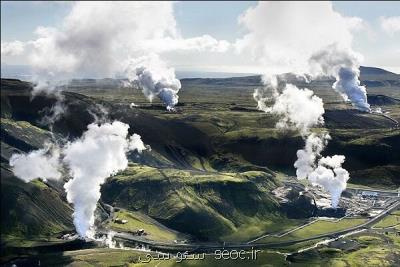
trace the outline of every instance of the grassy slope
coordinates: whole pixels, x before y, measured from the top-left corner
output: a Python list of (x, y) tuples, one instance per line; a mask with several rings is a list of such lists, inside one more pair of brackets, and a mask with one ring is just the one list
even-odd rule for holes
[(126, 220), (129, 221), (125, 224), (120, 224), (113, 221), (108, 224), (111, 229), (117, 231), (136, 231), (139, 229), (144, 229), (147, 234), (146, 238), (153, 240), (160, 241), (172, 241), (177, 240), (184, 237), (175, 232), (170, 230), (166, 228), (161, 226), (142, 214), (138, 212), (131, 212), (124, 210), (122, 210), (115, 213), (114, 218), (118, 218), (122, 220)]
[(351, 239), (357, 242), (358, 246), (356, 248), (349, 250), (345, 250), (323, 246), (306, 252), (295, 255), (289, 258), (292, 262), (291, 266), (389, 266), (398, 266), (400, 263), (400, 238), (394, 234), (384, 235), (362, 233)]
[[(86, 87), (80, 91), (100, 99), (106, 99), (117, 104), (134, 102), (148, 108), (127, 109), (119, 111), (120, 107), (110, 107), (110, 116), (129, 123), (132, 131), (141, 134), (146, 143), (150, 144), (157, 153), (183, 168), (192, 167), (199, 169), (234, 171), (254, 170), (262, 166), (292, 174), (294, 170), (295, 151), (304, 145), (298, 134), (273, 131), (277, 118), (255, 110), (255, 103), (251, 96), (252, 91), (258, 84), (251, 80), (232, 79), (234, 81), (193, 81), (185, 80), (180, 95), (181, 106), (178, 113), (167, 113), (162, 107), (152, 106), (143, 98), (140, 91), (131, 89), (95, 90)], [(389, 187), (398, 185), (400, 154), (399, 148), (400, 136), (399, 131), (383, 130), (392, 124), (389, 120), (379, 115), (356, 112), (348, 105), (335, 101), (326, 101), (325, 120), (333, 138), (325, 154), (337, 153), (346, 155), (345, 167), (351, 172), (351, 182), (369, 184), (375, 183)], [(73, 114), (85, 114), (86, 105), (96, 101), (70, 94), (67, 98), (73, 97), (78, 99), (70, 103), (84, 103), (79, 110), (76, 105), (72, 107), (67, 118), (54, 127), (60, 131), (66, 128), (79, 128), (68, 130), (72, 136), (81, 131), (85, 123), (76, 121), (82, 118), (73, 118)], [(332, 100), (336, 94), (325, 82), (309, 84), (320, 96)], [(391, 116), (397, 116), (400, 105), (383, 106), (384, 110), (390, 109)], [(366, 136), (376, 139), (375, 143), (356, 143)], [(16, 98), (11, 103), (15, 110)], [(398, 87), (392, 87), (393, 91), (400, 91)], [(246, 109), (242, 110), (233, 109), (238, 107)], [(391, 136), (384, 133), (392, 131)], [(22, 116), (19, 110), (16, 115)], [(20, 99), (18, 103), (26, 103)]]
[(333, 138), (327, 148), (327, 153), (340, 153), (346, 155), (346, 160), (344, 167), (350, 170), (351, 176), (350, 182), (354, 184), (368, 185), (377, 187), (377, 186), (394, 189), (400, 184), (400, 130), (381, 129), (359, 130), (348, 130), (342, 129), (340, 130), (334, 130), (331, 134)]
[[(212, 168), (221, 170), (237, 170), (241, 168), (255, 168), (255, 166), (265, 166), (276, 171), (282, 171), (289, 174), (294, 172), (293, 163), (296, 159), (296, 151), (304, 145), (300, 136), (294, 132), (288, 132), (278, 131), (274, 129), (277, 118), (273, 116), (253, 111), (252, 112), (232, 111), (223, 104), (210, 112), (206, 103), (199, 103), (198, 107), (188, 105), (183, 108), (183, 114), (168, 115), (158, 114), (160, 118), (170, 120), (178, 119), (196, 128), (210, 136), (212, 145), (216, 153), (207, 159)], [(350, 171), (352, 183), (380, 186), (393, 188), (400, 184), (399, 178), (400, 154), (400, 130), (390, 129), (392, 123), (382, 116), (373, 114), (362, 114), (346, 107), (346, 112), (340, 114), (336, 111), (329, 112), (329, 105), (325, 118), (328, 129), (331, 133), (332, 139), (323, 155), (342, 154), (346, 156), (345, 168)], [(400, 110), (400, 105), (391, 106), (391, 110)], [(205, 109), (199, 109), (202, 105)]]
[[(257, 255), (257, 259), (233, 260), (216, 260), (214, 255), (207, 255), (204, 260), (184, 260), (181, 262), (177, 262), (177, 259), (165, 260), (153, 260), (148, 263), (139, 263), (139, 256), (145, 261), (147, 253), (129, 250), (107, 249), (102, 249), (90, 249), (65, 252), (61, 254), (43, 254), (38, 256), (36, 260), (40, 260), (43, 266), (118, 266), (151, 267), (155, 266), (164, 267), (191, 266), (228, 266), (245, 266), (249, 265), (254, 266), (287, 266), (287, 263), (285, 263), (284, 256), (277, 253), (265, 251), (262, 252)], [(158, 256), (153, 253), (153, 257), (155, 258)], [(246, 254), (246, 256), (250, 256), (250, 254)]]
[(378, 222), (378, 223), (373, 226), (377, 228), (382, 228), (396, 226), (400, 224), (400, 211), (395, 211), (391, 213), (392, 214), (386, 217), (382, 220)]
[(38, 257), (43, 265), (50, 266), (64, 266), (69, 263), (72, 266), (126, 266), (165, 266), (169, 267), (176, 266), (279, 266), (296, 266), (300, 267), (313, 266), (398, 266), (399, 261), (400, 239), (393, 234), (390, 234), (386, 236), (370, 234), (359, 234), (353, 239), (360, 244), (356, 249), (347, 251), (339, 249), (322, 246), (310, 251), (289, 257), (290, 262), (286, 261), (284, 255), (265, 250), (259, 253), (256, 260), (247, 259), (245, 260), (216, 260), (214, 255), (207, 255), (204, 260), (187, 260), (177, 263), (176, 259), (166, 260), (153, 260), (148, 263), (139, 264), (139, 255), (142, 259), (146, 259), (146, 253), (126, 250), (104, 249), (96, 249), (72, 251), (61, 254), (43, 254)]
[[(250, 98), (254, 86), (234, 86), (216, 92), (214, 86), (184, 85), (180, 99), (183, 103), (182, 112), (175, 114), (167, 113), (162, 109), (143, 109), (138, 112), (112, 112), (111, 116), (129, 122), (133, 131), (142, 135), (146, 142), (150, 142), (163, 160), (177, 164), (184, 160), (186, 170), (178, 170), (171, 167), (163, 173), (145, 169), (139, 174), (120, 175), (109, 181), (113, 184), (107, 191), (109, 204), (116, 203), (134, 210), (140, 210), (178, 229), (196, 234), (205, 239), (215, 239), (242, 240), (249, 235), (257, 235), (282, 223), (273, 200), (269, 199), (269, 192), (274, 185), (267, 182), (272, 181), (270, 170), (257, 165), (272, 167), (289, 173), (292, 169), (294, 152), (303, 145), (301, 140), (297, 134), (279, 133), (270, 129), (274, 127), (277, 118), (254, 111), (254, 101)], [(398, 165), (398, 132), (387, 133), (381, 129), (388, 124), (383, 117), (347, 112), (327, 120), (327, 125), (332, 129), (341, 128), (343, 132), (333, 131), (332, 147), (328, 147), (327, 153), (336, 152), (345, 154), (352, 174), (360, 169), (368, 171), (359, 177), (370, 177), (371, 181), (380, 183), (369, 169), (385, 168)], [(116, 92), (112, 94), (97, 91), (96, 97), (124, 103), (133, 102), (149, 106), (139, 92)], [(62, 121), (56, 128), (60, 132), (68, 128), (72, 136), (78, 135), (86, 125), (88, 120), (75, 117), (69, 120)], [(323, 85), (315, 91), (329, 101), (339, 101)], [(243, 173), (237, 177), (236, 172), (243, 172), (247, 170), (263, 170), (263, 173), (254, 173), (247, 179)], [(20, 118), (26, 115), (21, 112), (29, 108), (29, 101), (22, 102), (20, 109), (16, 114)], [(331, 102), (326, 108), (350, 109), (349, 106)], [(399, 183), (394, 179), (387, 179), (388, 174), (383, 174), (389, 188)], [(72, 108), (69, 115), (82, 114), (83, 107)], [(390, 110), (391, 114), (397, 114), (399, 108), (391, 105)], [(192, 172), (192, 168), (210, 171), (204, 173)], [(8, 117), (12, 115), (10, 110), (5, 109), (1, 111)], [(234, 107), (246, 108), (249, 110), (235, 111)], [(213, 173), (214, 169), (231, 173)], [(346, 120), (349, 114), (353, 118), (350, 122)], [(339, 143), (339, 152), (333, 149)], [(82, 98), (84, 102), (90, 104), (89, 100)], [(276, 154), (286, 151), (287, 155)], [(337, 117), (346, 121), (336, 121)], [(25, 148), (18, 143), (19, 149)], [(283, 161), (273, 162), (276, 158)], [(367, 116), (367, 128), (365, 123)]]
[(282, 237), (267, 237), (263, 239), (256, 241), (260, 243), (268, 241), (274, 241), (295, 240), (314, 236), (322, 234), (329, 233), (342, 230), (351, 227), (361, 224), (367, 220), (363, 219), (348, 219), (347, 218), (337, 221), (330, 221), (320, 220), (313, 223), (309, 225), (299, 229), (289, 234)]
[(72, 210), (60, 196), (58, 192), (38, 180), (26, 183), (16, 179), (8, 170), (1, 168), (1, 225), (2, 233), (1, 237), (3, 242), (9, 246), (18, 246), (22, 245), (28, 240), (38, 240), (47, 239), (56, 234), (66, 230), (72, 230)]
[(12, 173), (8, 164), (9, 159), (12, 154), (16, 152), (20, 153), (41, 147), (45, 141), (50, 138), (50, 133), (32, 125), (30, 123), (21, 121), (17, 122), (10, 119), (6, 119), (2, 118), (1, 123), (2, 142), (1, 157), (1, 216), (2, 242), (6, 241), (10, 244), (17, 245), (19, 241), (23, 242), (24, 239), (36, 239), (50, 236), (54, 234), (68, 229), (72, 229), (72, 218), (71, 220), (72, 209), (60, 195), (57, 189), (50, 187), (39, 180), (35, 180), (29, 183), (26, 183), (16, 178)]
[(104, 201), (131, 210), (139, 210), (158, 220), (171, 228), (194, 235), (202, 239), (217, 240), (226, 238), (230, 240), (235, 241), (251, 238), (252, 236), (239, 234), (245, 229), (249, 235), (259, 235), (266, 230), (275, 222), (281, 221), (281, 216), (277, 211), (277, 204), (271, 196), (270, 191), (277, 183), (271, 175), (258, 171), (239, 173), (220, 173), (170, 169), (171, 168), (159, 170), (151, 167), (131, 163), (127, 170), (109, 179), (102, 189), (102, 196)]

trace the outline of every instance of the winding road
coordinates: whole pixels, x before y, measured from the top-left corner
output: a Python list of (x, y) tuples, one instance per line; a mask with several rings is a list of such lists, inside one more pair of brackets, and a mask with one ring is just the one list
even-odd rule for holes
[[(286, 241), (278, 242), (254, 243), (255, 242), (239, 243), (173, 243), (153, 241), (146, 239), (124, 232), (115, 233), (114, 238), (136, 246), (141, 245), (152, 249), (153, 250), (169, 252), (178, 251), (205, 252), (214, 251), (217, 249), (241, 249), (270, 248), (286, 246), (307, 241), (328, 237), (333, 238), (356, 231), (369, 228), (376, 223), (388, 215), (394, 210), (399, 208), (400, 204), (400, 199), (396, 199), (394, 203), (390, 205), (378, 215), (374, 217), (362, 224), (342, 230), (313, 236), (306, 238)], [(100, 230), (100, 233), (107, 234), (108, 230)], [(260, 239), (256, 239), (255, 241)]]

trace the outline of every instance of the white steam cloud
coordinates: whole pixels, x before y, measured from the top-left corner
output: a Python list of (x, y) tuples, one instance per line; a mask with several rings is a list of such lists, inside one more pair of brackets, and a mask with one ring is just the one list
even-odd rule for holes
[(94, 213), (98, 201), (100, 197), (100, 187), (104, 182), (106, 178), (126, 168), (128, 164), (126, 153), (132, 150), (136, 150), (140, 152), (146, 148), (138, 135), (133, 135), (127, 139), (129, 125), (116, 121), (112, 123), (106, 123), (100, 126), (94, 124), (90, 124), (87, 130), (80, 139), (66, 145), (64, 149), (64, 162), (68, 165), (72, 179), (67, 182), (64, 186), (67, 193), (67, 200), (74, 205), (74, 222), (77, 231), (80, 236), (89, 236), (91, 228), (94, 224)]
[(361, 57), (351, 50), (352, 37), (351, 30), (362, 23), (362, 19), (345, 17), (334, 10), (331, 2), (259, 2), (257, 6), (249, 8), (238, 20), (249, 32), (241, 39), (237, 40), (235, 46), (238, 52), (247, 53), (260, 63), (266, 75), (275, 75), (290, 72), (299, 75), (310, 74), (314, 77), (322, 75), (328, 75), (337, 78), (333, 88), (339, 92), (345, 100), (351, 101), (354, 106), (363, 111), (370, 111), (366, 96), (366, 87), (360, 86), (359, 75), (359, 68)]
[(40, 27), (36, 31), (39, 38), (34, 41), (34, 48), (31, 57), (31, 62), (40, 75), (47, 76), (53, 76), (58, 79), (63, 78), (77, 78), (84, 77), (97, 78), (110, 77), (117, 73), (122, 71), (120, 63), (126, 58), (143, 55), (145, 49), (136, 45), (146, 40), (151, 40), (156, 38), (171, 37), (177, 37), (176, 23), (173, 14), (172, 3), (164, 2), (157, 3), (143, 2), (75, 2), (70, 12), (65, 18), (61, 28), (48, 28)]
[[(48, 110), (44, 116), (40, 121), (41, 124), (50, 126), (49, 127), (51, 132), (52, 132), (53, 124), (61, 118), (68, 108), (66, 104), (65, 103), (65, 99), (63, 95), (62, 95), (59, 90), (57, 93), (53, 94), (55, 96), (56, 100), (56, 101), (52, 107)], [(34, 95), (33, 97), (39, 92), (37, 91), (42, 89), (37, 89), (39, 90), (34, 91)], [(49, 91), (43, 91), (46, 93)]]
[(275, 92), (275, 103), (270, 108), (266, 104), (267, 98), (262, 96), (264, 91), (260, 89), (256, 90), (253, 95), (254, 99), (257, 101), (259, 109), (265, 112), (275, 114), (280, 118), (276, 125), (277, 128), (285, 129), (290, 128), (299, 129), (302, 135), (306, 135), (310, 127), (324, 123), (323, 115), (324, 111), (323, 103), (322, 99), (318, 97), (309, 89), (300, 89), (291, 84), (287, 84), (281, 94)]
[(324, 157), (319, 160), (317, 168), (314, 169), (312, 173), (309, 174), (308, 178), (311, 183), (322, 187), (331, 194), (331, 201), (332, 207), (336, 208), (339, 202), (340, 197), (342, 192), (346, 189), (347, 182), (349, 178), (349, 174), (348, 171), (341, 167), (344, 162), (346, 158), (342, 155), (335, 155), (332, 157)]
[(346, 158), (342, 155), (335, 155), (331, 157), (322, 157), (321, 154), (328, 142), (330, 138), (329, 134), (325, 133), (318, 135), (313, 133), (307, 137), (304, 149), (298, 150), (297, 153), (297, 159), (294, 165), (296, 169), (296, 174), (298, 179), (307, 179), (314, 185), (321, 186), (326, 191), (330, 193), (332, 207), (337, 207), (342, 192), (345, 190), (349, 176), (349, 172), (341, 167)]
[(61, 178), (61, 174), (60, 169), (61, 168), (59, 160), (60, 156), (60, 151), (58, 147), (54, 145), (49, 144), (45, 144), (45, 148), (34, 151), (27, 154), (13, 154), (9, 162), (11, 167), (14, 174), (21, 179), (26, 182), (28, 182), (34, 179), (39, 178), (45, 180), (50, 179), (57, 180)]
[[(182, 38), (174, 16), (174, 2), (142, 2), (138, 1), (124, 2), (83, 2), (73, 2), (71, 10), (59, 28), (38, 27), (35, 32), (38, 38), (25, 43), (29, 48), (29, 60), (34, 72), (35, 90), (54, 92), (58, 85), (67, 83), (71, 78), (88, 78), (121, 77), (131, 66), (132, 61), (140, 61), (142, 57), (153, 53), (158, 55), (174, 51), (205, 51), (215, 53), (225, 52), (230, 47), (230, 43), (224, 40), (218, 40), (209, 35), (196, 36), (191, 38)], [(165, 66), (159, 56), (157, 61), (164, 67), (144, 66), (142, 70), (131, 71), (139, 80), (139, 85), (144, 86), (143, 91), (150, 100), (157, 94), (169, 109), (177, 104), (180, 84), (173, 74), (174, 70)]]
[(36, 178), (49, 179), (58, 179), (62, 176), (60, 171), (62, 163), (68, 168), (71, 178), (64, 186), (67, 196), (67, 200), (74, 205), (74, 224), (78, 233), (82, 237), (93, 237), (94, 229), (94, 213), (98, 201), (100, 197), (100, 186), (105, 182), (106, 178), (126, 168), (128, 164), (127, 153), (135, 150), (141, 153), (146, 148), (142, 141), (140, 136), (136, 134), (128, 137), (128, 125), (118, 121), (110, 123), (105, 123), (100, 126), (94, 123), (90, 124), (86, 132), (78, 139), (65, 145), (60, 151), (58, 148), (48, 147), (31, 152), (27, 155), (14, 154), (9, 161), (15, 175), (26, 182)]
[(24, 43), (20, 41), (16, 41), (8, 42), (1, 41), (1, 56), (16, 56), (20, 55), (24, 52), (25, 46), (25, 44)]
[(315, 168), (315, 164), (320, 154), (324, 149), (330, 137), (327, 133), (320, 136), (316, 134), (312, 133), (307, 137), (304, 149), (298, 150), (297, 153), (297, 161), (293, 164), (296, 169), (296, 174), (298, 179), (305, 179), (313, 172)]
[(325, 75), (334, 76), (336, 80), (332, 87), (339, 92), (345, 101), (350, 101), (354, 106), (360, 110), (368, 112), (371, 112), (370, 106), (367, 101), (367, 92), (365, 86), (361, 86), (359, 78), (360, 73), (359, 68), (359, 55), (349, 50), (341, 49), (336, 45), (332, 45), (327, 48), (314, 54), (310, 59), (310, 64), (313, 69), (312, 72), (317, 73), (317, 75)]
[[(266, 85), (265, 89), (256, 89), (253, 96), (257, 103), (258, 109), (262, 110), (267, 113), (276, 114), (279, 118), (275, 128), (282, 129), (297, 129), (305, 140), (305, 148), (297, 151), (297, 159), (294, 165), (298, 179), (308, 179), (313, 185), (317, 185), (322, 187), (331, 194), (332, 206), (336, 207), (339, 201), (340, 196), (346, 185), (349, 175), (347, 171), (340, 166), (346, 158), (343, 155), (323, 158), (321, 154), (330, 139), (329, 133), (325, 133), (318, 135), (314, 133), (310, 133), (310, 128), (324, 124), (323, 114), (325, 112), (322, 99), (314, 95), (312, 91), (308, 89), (300, 89), (291, 84), (286, 84), (281, 94), (277, 88), (277, 81), (276, 76), (268, 76), (263, 78)], [(268, 106), (268, 101), (273, 101), (272, 106)]]
[[(173, 11), (173, 4), (166, 2), (153, 3), (147, 2), (75, 2), (70, 12), (65, 18), (61, 28), (53, 28), (39, 27), (36, 31), (38, 39), (30, 42), (33, 48), (30, 57), (30, 61), (35, 73), (34, 79), (37, 84), (35, 90), (54, 92), (58, 85), (66, 82), (72, 78), (94, 78), (113, 77), (123, 74), (128, 67), (120, 62), (126, 62), (126, 58), (134, 59), (148, 53), (146, 43), (152, 40), (157, 40), (167, 38), (179, 38)], [(173, 107), (177, 101), (177, 88), (166, 88), (164, 92), (157, 92), (157, 95), (162, 96), (167, 102), (171, 98), (167, 106)], [(161, 80), (169, 79), (169, 77), (161, 77), (165, 72), (154, 72), (160, 69), (147, 69), (146, 74)], [(169, 91), (174, 90), (175, 94)]]
[(331, 2), (304, 2), (260, 2), (254, 7), (250, 8), (240, 16), (239, 22), (248, 32), (244, 37), (236, 41), (235, 46), (238, 52), (244, 54), (248, 53), (264, 68), (264, 75), (263, 80), (265, 87), (261, 89), (256, 89), (253, 95), (259, 109), (269, 113), (276, 114), (279, 118), (276, 128), (297, 128), (305, 141), (305, 148), (297, 151), (297, 160), (294, 165), (298, 179), (308, 179), (311, 183), (322, 187), (332, 195), (332, 206), (336, 207), (341, 193), (344, 189), (349, 178), (348, 172), (341, 167), (346, 157), (337, 155), (324, 158), (321, 155), (330, 138), (328, 133), (318, 135), (310, 132), (310, 128), (324, 124), (323, 114), (324, 110), (322, 99), (316, 96), (309, 89), (300, 89), (293, 85), (288, 84), (283, 87), (278, 83), (278, 75), (284, 73), (293, 73), (306, 79), (321, 76), (331, 76), (337, 78), (332, 88), (338, 92), (345, 101), (349, 101), (360, 110), (370, 112), (370, 107), (367, 101), (366, 88), (360, 85), (359, 76), (359, 69), (361, 57), (351, 49), (352, 37), (351, 30), (358, 29), (363, 26), (363, 21), (359, 18), (344, 17), (333, 9)]
[(126, 72), (128, 78), (131, 82), (135, 82), (142, 91), (146, 98), (151, 102), (153, 101), (154, 97), (158, 97), (164, 104), (168, 110), (173, 110), (179, 99), (178, 93), (181, 87), (181, 83), (175, 76), (174, 69), (167, 67), (160, 59), (157, 55), (153, 54), (151, 55), (138, 58), (129, 62)]

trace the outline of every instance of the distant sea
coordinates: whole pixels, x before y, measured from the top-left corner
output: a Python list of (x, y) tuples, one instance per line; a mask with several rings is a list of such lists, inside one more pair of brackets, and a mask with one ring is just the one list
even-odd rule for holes
[[(241, 73), (219, 72), (212, 72), (190, 71), (181, 71), (177, 70), (176, 75), (178, 79), (191, 78), (219, 78), (240, 77), (256, 75), (253, 73)], [(26, 65), (15, 65), (1, 64), (1, 78), (11, 78), (25, 80), (29, 81), (32, 77), (32, 71), (30, 67)]]
[(250, 73), (240, 73), (220, 72), (210, 72), (190, 71), (176, 71), (176, 75), (178, 79), (191, 78), (224, 78), (237, 77), (241, 77), (257, 75), (258, 74)]
[(1, 64), (1, 78), (10, 78), (23, 80), (27, 81), (31, 80), (32, 76), (32, 71), (30, 67), (25, 65), (15, 65)]

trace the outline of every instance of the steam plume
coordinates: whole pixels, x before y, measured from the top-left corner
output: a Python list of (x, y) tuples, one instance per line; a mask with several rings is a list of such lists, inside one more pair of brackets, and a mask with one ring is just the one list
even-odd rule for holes
[[(300, 89), (291, 84), (286, 84), (282, 92), (279, 92), (277, 79), (273, 76), (266, 76), (263, 80), (266, 85), (264, 89), (256, 89), (253, 96), (257, 103), (257, 107), (265, 112), (275, 114), (279, 116), (279, 120), (275, 127), (279, 129), (286, 129), (291, 128), (298, 129), (305, 141), (305, 148), (297, 151), (297, 159), (294, 165), (298, 179), (308, 179), (313, 185), (317, 185), (322, 187), (331, 194), (332, 206), (336, 207), (339, 201), (340, 196), (346, 185), (349, 175), (347, 171), (341, 167), (346, 157), (336, 155), (324, 158), (321, 155), (330, 138), (329, 134), (325, 133), (318, 135), (314, 133), (310, 133), (310, 128), (315, 126), (324, 124), (323, 114), (325, 112), (322, 99), (314, 95), (312, 91), (307, 89)], [(266, 105), (269, 101), (273, 102), (272, 106)]]
[(329, 134), (325, 133), (318, 135), (313, 133), (307, 137), (304, 149), (298, 150), (297, 153), (297, 159), (294, 165), (296, 169), (296, 174), (298, 179), (303, 179), (308, 178), (311, 184), (320, 186), (331, 195), (332, 207), (337, 207), (339, 200), (341, 194), (346, 187), (347, 181), (349, 178), (349, 173), (341, 167), (346, 158), (342, 155), (335, 155), (331, 157), (322, 157), (321, 154), (328, 142), (330, 138)]
[[(151, 53), (160, 54), (181, 51), (205, 51), (213, 53), (221, 53), (227, 50), (231, 44), (224, 40), (217, 40), (211, 36), (207, 35), (185, 38), (180, 34), (174, 14), (174, 2), (142, 2), (138, 1), (122, 2), (97, 2), (77, 1), (72, 4), (71, 10), (63, 20), (61, 26), (56, 28), (44, 27), (38, 27), (35, 32), (37, 38), (26, 43), (18, 42), (11, 44), (2, 42), (2, 53), (4, 48), (23, 46), (29, 57), (29, 62), (34, 72), (35, 90), (52, 92), (60, 85), (67, 83), (71, 78), (88, 78), (121, 77), (128, 67), (125, 63), (138, 62), (142, 57)], [(164, 63), (158, 58), (163, 67), (146, 66), (137, 66), (131, 72), (131, 78), (137, 77), (145, 95), (150, 100), (155, 96), (159, 96), (170, 110), (178, 101), (179, 81), (175, 78), (174, 69), (166, 68)], [(17, 49), (6, 49), (8, 54)]]
[[(345, 17), (334, 10), (331, 2), (311, 2), (307, 3), (275, 1), (260, 2), (255, 6), (250, 8), (240, 16), (239, 21), (249, 32), (235, 42), (235, 46), (238, 52), (244, 54), (249, 53), (262, 67), (264, 75), (263, 80), (265, 87), (261, 89), (256, 89), (253, 95), (259, 109), (280, 116), (276, 128), (293, 128), (298, 129), (306, 143), (304, 148), (297, 152), (298, 158), (294, 165), (298, 179), (308, 179), (311, 183), (319, 185), (332, 194), (332, 206), (337, 206), (338, 197), (346, 185), (348, 173), (337, 164), (333, 167), (328, 164), (329, 160), (322, 158), (321, 154), (330, 139), (328, 134), (310, 134), (310, 128), (323, 124), (324, 109), (322, 100), (307, 89), (300, 89), (292, 85), (288, 84), (283, 87), (277, 80), (278, 75), (284, 73), (293, 73), (299, 76), (315, 78), (322, 75), (335, 77), (336, 81), (332, 87), (347, 101), (351, 101), (354, 106), (363, 111), (371, 111), (366, 97), (366, 88), (360, 85), (359, 76), (359, 68), (360, 56), (351, 50), (352, 40), (351, 28), (363, 22), (358, 18)], [(344, 156), (334, 155), (332, 159), (344, 161)]]
[[(345, 159), (343, 155), (335, 155), (332, 157), (322, 157), (321, 154), (330, 139), (329, 133), (315, 134), (310, 132), (310, 128), (315, 126), (324, 124), (323, 114), (324, 110), (322, 99), (314, 95), (312, 91), (307, 89), (300, 89), (295, 86), (287, 83), (281, 94), (277, 89), (277, 83), (268, 78), (266, 84), (266, 88), (271, 90), (270, 96), (266, 96), (266, 91), (261, 89), (256, 89), (253, 95), (259, 109), (265, 112), (275, 114), (279, 116), (279, 120), (275, 127), (279, 129), (286, 129), (291, 128), (298, 129), (305, 141), (305, 148), (297, 151), (297, 159), (294, 165), (298, 179), (304, 179), (308, 178), (311, 184), (320, 186), (330, 193), (333, 207), (337, 207), (341, 193), (346, 187), (347, 180), (349, 179), (349, 173), (344, 169), (341, 166)], [(275, 101), (271, 107), (267, 105), (267, 101)]]
[(146, 98), (151, 102), (156, 96), (161, 100), (168, 110), (173, 110), (175, 105), (178, 103), (178, 93), (181, 87), (180, 80), (176, 79), (174, 69), (167, 67), (160, 59), (157, 55), (153, 54), (152, 55), (139, 58), (135, 60), (131, 60), (126, 71), (128, 77), (131, 82), (136, 82), (141, 89)]
[(106, 178), (126, 168), (128, 164), (126, 153), (129, 151), (136, 150), (140, 152), (146, 148), (138, 135), (132, 135), (129, 139), (127, 138), (129, 126), (118, 121), (111, 123), (106, 123), (100, 126), (94, 124), (90, 124), (87, 130), (80, 139), (68, 144), (64, 149), (64, 160), (69, 168), (72, 179), (67, 182), (64, 186), (67, 193), (67, 200), (74, 205), (74, 222), (77, 231), (80, 236), (91, 236), (90, 230), (94, 223), (94, 213), (98, 201), (100, 197), (100, 187), (104, 182)]
[(332, 76), (336, 78), (336, 80), (332, 87), (334, 89), (339, 92), (345, 101), (349, 101), (358, 109), (367, 112), (371, 112), (370, 106), (367, 101), (367, 94), (366, 87), (360, 85), (359, 74), (360, 74), (359, 67), (359, 56), (353, 52), (344, 49), (340, 49), (337, 45), (330, 45), (325, 49), (314, 54), (310, 59), (310, 64), (314, 69), (313, 71), (320, 74)]
[(349, 175), (348, 171), (342, 168), (342, 164), (346, 158), (342, 155), (335, 155), (332, 157), (324, 157), (319, 160), (317, 169), (316, 167), (313, 172), (309, 174), (309, 181), (313, 184), (321, 186), (330, 193), (331, 197), (331, 201), (332, 207), (336, 208), (339, 202), (341, 194), (345, 189), (347, 184), (347, 180), (349, 179)]
[(329, 134), (325, 133), (326, 134), (319, 135), (312, 133), (307, 137), (304, 149), (298, 150), (297, 153), (297, 159), (293, 166), (296, 168), (296, 174), (298, 179), (306, 179), (313, 171), (318, 158), (325, 147), (327, 143), (330, 138)]
[(258, 3), (258, 5), (250, 8), (240, 16), (240, 22), (249, 32), (241, 39), (237, 40), (235, 46), (240, 53), (248, 53), (262, 66), (264, 74), (273, 75), (290, 72), (299, 75), (310, 74), (313, 78), (323, 75), (332, 76), (336, 78), (333, 88), (341, 94), (345, 101), (351, 101), (354, 106), (360, 110), (369, 112), (370, 108), (366, 96), (366, 88), (360, 85), (359, 76), (359, 68), (361, 57), (351, 49), (352, 43), (352, 27), (362, 22), (361, 18), (345, 17), (334, 10), (331, 2), (311, 2), (307, 3), (268, 1)]
[(78, 139), (65, 145), (62, 149), (49, 145), (45, 148), (30, 152), (28, 155), (14, 154), (10, 160), (10, 166), (12, 166), (14, 174), (25, 182), (28, 182), (35, 178), (50, 179), (60, 179), (62, 166), (64, 165), (68, 168), (71, 178), (64, 186), (67, 196), (67, 200), (74, 205), (74, 224), (78, 233), (82, 237), (93, 237), (94, 213), (98, 201), (100, 197), (100, 186), (105, 182), (106, 178), (126, 168), (128, 164), (126, 153), (136, 150), (140, 153), (146, 148), (143, 143), (140, 136), (136, 134), (128, 137), (128, 125), (118, 121), (110, 123), (105, 123), (99, 126), (95, 123), (89, 124), (86, 132)]
[[(54, 123), (58, 121), (68, 109), (67, 105), (65, 103), (65, 99), (63, 95), (62, 95), (60, 91), (54, 92), (49, 91), (45, 91), (45, 94), (49, 94), (49, 93), (55, 97), (56, 101), (52, 107), (48, 110), (46, 110), (46, 114), (44, 116), (40, 121), (41, 124), (49, 126), (51, 133)], [(35, 94), (34, 92), (33, 98), (37, 94), (37, 90)]]
[(302, 135), (306, 135), (310, 127), (324, 123), (323, 115), (324, 111), (322, 99), (318, 97), (309, 89), (300, 89), (291, 84), (287, 84), (281, 94), (277, 93), (274, 93), (274, 104), (270, 107), (268, 107), (265, 102), (269, 99), (262, 96), (262, 90), (258, 89), (253, 95), (258, 104), (258, 108), (268, 113), (277, 114), (280, 118), (275, 127), (282, 129), (291, 128), (299, 129)]
[(12, 168), (13, 173), (23, 181), (28, 182), (34, 179), (39, 178), (44, 179), (42, 180), (52, 179), (56, 180), (61, 178), (60, 165), (59, 159), (60, 157), (60, 153), (59, 148), (49, 143), (45, 145), (45, 148), (33, 151), (27, 154), (13, 154), (11, 158), (9, 163)]

